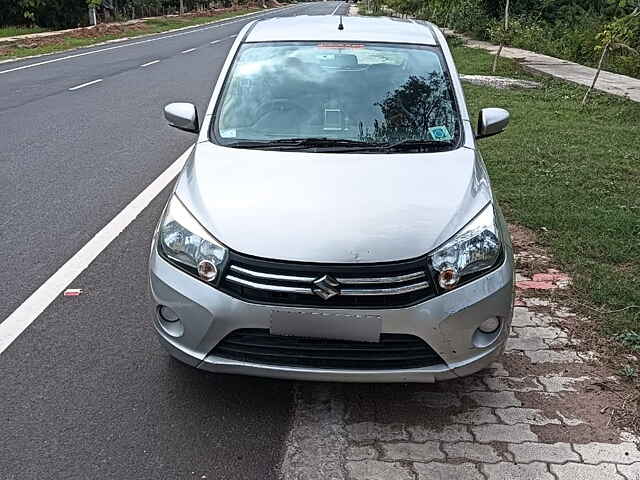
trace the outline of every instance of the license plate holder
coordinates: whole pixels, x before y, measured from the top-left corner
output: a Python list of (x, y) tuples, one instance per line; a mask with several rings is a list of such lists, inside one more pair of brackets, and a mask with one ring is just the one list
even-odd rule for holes
[(379, 342), (382, 325), (382, 316), (373, 314), (329, 313), (323, 312), (288, 311), (272, 310), (271, 315), (270, 334), (275, 335), (355, 341), (375, 343)]

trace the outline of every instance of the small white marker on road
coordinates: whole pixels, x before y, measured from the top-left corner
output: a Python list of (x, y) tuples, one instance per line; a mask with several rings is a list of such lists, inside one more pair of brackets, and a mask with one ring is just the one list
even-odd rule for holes
[(192, 49), (188, 49), (181, 52), (182, 53), (184, 54), (189, 53), (196, 50), (198, 48), (190, 48)]
[(160, 60), (153, 60), (155, 61), (151, 61), (144, 64), (140, 65), (140, 67), (146, 67), (160, 62)]
[(99, 83), (103, 81), (103, 79), (99, 79), (79, 85), (72, 87), (68, 89), (70, 91), (74, 91), (85, 87), (88, 86)]

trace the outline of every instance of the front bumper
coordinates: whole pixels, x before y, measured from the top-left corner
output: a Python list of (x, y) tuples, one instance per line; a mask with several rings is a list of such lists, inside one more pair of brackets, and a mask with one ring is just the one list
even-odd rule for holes
[[(234, 330), (250, 328), (269, 329), (271, 324), (271, 313), (275, 307), (244, 302), (219, 291), (174, 267), (158, 255), (154, 244), (150, 259), (150, 286), (155, 305), (166, 305), (180, 317), (180, 324), (169, 324), (161, 320), (155, 308), (154, 323), (162, 344), (172, 356), (194, 367), (213, 372), (251, 375), (285, 379), (356, 382), (432, 382), (456, 378), (472, 374), (490, 365), (502, 352), (509, 333), (512, 315), (513, 295), (513, 268), (511, 246), (506, 247), (504, 262), (499, 268), (484, 276), (454, 290), (411, 307), (394, 309), (362, 310), (330, 309), (326, 313), (363, 314), (382, 316), (382, 333), (410, 334), (422, 338), (440, 355), (444, 363), (428, 367), (396, 370), (347, 370), (308, 368), (256, 364), (214, 356), (209, 354), (221, 340)], [(486, 337), (478, 341), (477, 328), (486, 319), (493, 316), (500, 317), (501, 328), (488, 342)], [(300, 311), (309, 309), (277, 306), (278, 310)], [(324, 311), (314, 307), (313, 311)]]

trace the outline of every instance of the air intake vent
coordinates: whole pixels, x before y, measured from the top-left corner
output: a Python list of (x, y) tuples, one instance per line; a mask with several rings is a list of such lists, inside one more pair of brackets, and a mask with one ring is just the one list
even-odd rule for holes
[(295, 337), (271, 335), (267, 329), (241, 329), (233, 332), (223, 339), (209, 354), (224, 358), (259, 364), (295, 367), (366, 370), (379, 369), (409, 369), (444, 364), (442, 358), (426, 343), (417, 336), (402, 334), (382, 334), (379, 343), (372, 343)]

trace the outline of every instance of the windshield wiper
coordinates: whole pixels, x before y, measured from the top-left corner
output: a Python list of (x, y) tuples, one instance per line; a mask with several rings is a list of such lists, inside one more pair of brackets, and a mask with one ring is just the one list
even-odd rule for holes
[(393, 143), (364, 143), (366, 142), (357, 143), (348, 148), (340, 148), (339, 146), (331, 150), (332, 153), (347, 152), (353, 153), (362, 151), (375, 152), (390, 152), (394, 151), (398, 152), (415, 151), (421, 152), (431, 150), (436, 150), (453, 146), (456, 144), (452, 141), (418, 140), (405, 140)]
[(308, 138), (295, 138), (277, 139), (266, 141), (240, 141), (228, 144), (225, 146), (239, 148), (255, 148), (292, 149), (316, 148), (347, 147), (369, 148), (376, 147), (377, 144), (360, 141), (344, 139), (339, 139), (324, 137), (315, 138), (311, 137)]
[(404, 140), (394, 143), (388, 143), (380, 146), (381, 149), (386, 150), (401, 151), (416, 150), (424, 150), (436, 148), (449, 147), (454, 145), (454, 141), (430, 140)]
[(271, 149), (282, 150), (294, 150), (312, 148), (317, 148), (324, 152), (338, 153), (343, 152), (360, 152), (364, 151), (375, 152), (404, 151), (410, 151), (415, 150), (422, 151), (442, 148), (454, 145), (454, 141), (418, 140), (405, 140), (393, 143), (388, 143), (371, 142), (323, 137), (318, 138), (311, 137), (307, 138), (295, 138), (277, 139), (266, 141), (239, 141), (225, 145), (229, 147), (242, 148)]

